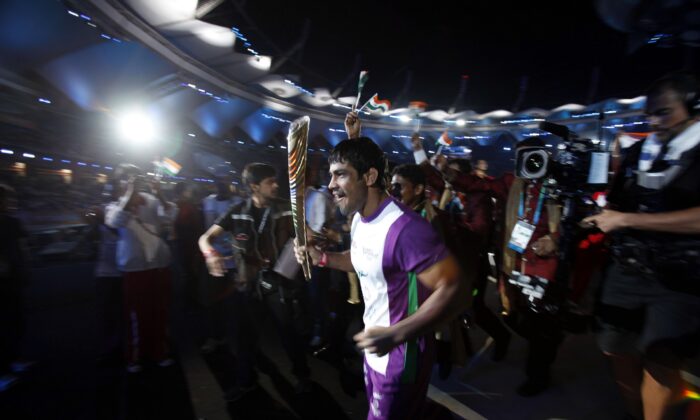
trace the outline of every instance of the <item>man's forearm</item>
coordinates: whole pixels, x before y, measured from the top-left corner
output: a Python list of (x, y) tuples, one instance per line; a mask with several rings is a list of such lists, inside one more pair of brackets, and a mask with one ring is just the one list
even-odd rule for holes
[(202, 234), (198, 240), (198, 244), (201, 252), (206, 254), (210, 252), (215, 249), (214, 248), (210, 241), (210, 236), (206, 234)]
[(349, 272), (354, 272), (354, 268), (352, 264), (350, 255), (350, 251), (345, 251), (343, 252), (330, 252), (326, 253), (328, 259), (327, 262), (326, 267), (342, 271)]
[(656, 213), (626, 213), (626, 220), (625, 227), (641, 230), (646, 230), (673, 233), (688, 234), (696, 234), (700, 233), (700, 207), (670, 212)]
[(454, 282), (445, 285), (435, 290), (423, 303), (414, 314), (402, 320), (391, 327), (396, 329), (399, 342), (403, 342), (414, 339), (431, 332), (438, 326), (452, 319), (463, 311), (467, 306), (469, 299), (466, 285), (462, 282)]

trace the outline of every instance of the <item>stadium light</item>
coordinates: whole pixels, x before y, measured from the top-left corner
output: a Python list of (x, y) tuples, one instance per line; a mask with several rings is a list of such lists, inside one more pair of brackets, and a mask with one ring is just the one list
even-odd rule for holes
[(142, 110), (131, 110), (121, 115), (118, 119), (118, 131), (121, 139), (135, 145), (137, 144), (150, 143), (155, 139), (157, 130), (154, 122), (148, 114)]

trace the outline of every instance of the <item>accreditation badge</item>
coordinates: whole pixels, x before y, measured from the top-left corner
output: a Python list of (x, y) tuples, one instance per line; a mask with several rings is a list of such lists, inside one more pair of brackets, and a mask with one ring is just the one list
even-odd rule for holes
[(535, 230), (535, 226), (524, 221), (521, 220), (514, 226), (508, 246), (511, 249), (519, 253), (524, 253), (533, 235)]

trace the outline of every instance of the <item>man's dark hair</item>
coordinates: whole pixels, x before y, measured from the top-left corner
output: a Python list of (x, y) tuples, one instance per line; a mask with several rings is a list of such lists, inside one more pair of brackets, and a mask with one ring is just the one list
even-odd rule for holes
[(375, 168), (379, 174), (373, 187), (384, 188), (385, 184), (385, 169), (387, 164), (385, 155), (378, 145), (366, 136), (354, 139), (346, 139), (337, 144), (332, 151), (328, 159), (329, 164), (338, 163), (346, 163), (353, 167), (358, 173), (359, 177), (368, 172), (370, 168)]
[(414, 164), (401, 164), (403, 165), (396, 166), (392, 172), (392, 176), (397, 175), (402, 177), (412, 183), (414, 186), (421, 185), (426, 186), (426, 178), (424, 173), (418, 165)]
[(674, 72), (668, 74), (653, 82), (647, 90), (646, 94), (647, 98), (661, 94), (665, 92), (670, 91), (677, 93), (680, 100), (684, 103), (689, 114), (694, 115), (700, 112), (700, 96), (697, 78), (693, 74), (686, 72)]
[(218, 180), (215, 185), (217, 193), (217, 197), (221, 197), (223, 199), (228, 198), (231, 194), (230, 188), (230, 184), (223, 180)]
[(448, 160), (448, 165), (457, 165), (457, 168), (458, 166), (460, 172), (468, 174), (472, 172), (472, 167), (471, 163), (468, 159), (462, 158), (453, 158)]
[(268, 164), (255, 162), (256, 163), (251, 163), (245, 166), (242, 174), (242, 178), (245, 185), (259, 184), (265, 179), (271, 177), (276, 177), (277, 175), (275, 168)]

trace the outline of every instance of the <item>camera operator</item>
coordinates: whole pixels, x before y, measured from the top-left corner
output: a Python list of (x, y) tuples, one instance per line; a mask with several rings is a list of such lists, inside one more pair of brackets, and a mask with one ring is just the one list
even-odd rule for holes
[[(509, 281), (511, 274), (515, 271), (521, 274), (545, 279), (550, 283), (554, 281), (557, 268), (558, 227), (560, 218), (560, 207), (549, 197), (549, 193), (544, 187), (544, 178), (530, 179), (514, 178), (512, 174), (505, 174), (499, 178), (482, 178), (474, 174), (450, 170), (445, 159), (437, 157), (434, 170), (426, 164), (427, 159), (420, 143), (414, 140), (413, 145), (417, 163), (421, 165), (432, 188), (439, 188), (444, 183), (443, 178), (451, 183), (456, 190), (469, 194), (487, 192), (499, 201), (507, 202), (504, 217), (503, 260), (500, 266), (500, 290), (506, 323), (518, 333), (528, 340), (529, 347), (525, 370), (527, 378), (516, 390), (521, 396), (535, 396), (549, 387), (551, 365), (555, 360), (557, 349), (563, 338), (561, 323), (555, 314), (542, 310), (535, 311), (525, 295)], [(520, 225), (527, 225), (527, 232), (519, 231), (520, 236), (527, 235), (529, 240), (517, 251), (509, 247), (515, 228)], [(530, 138), (517, 144), (516, 151), (524, 147), (544, 148), (544, 144), (540, 139)]]
[(697, 355), (700, 327), (700, 170), (700, 134), (698, 88), (696, 79), (688, 74), (674, 73), (655, 81), (648, 90), (646, 108), (653, 134), (629, 148), (612, 184), (608, 199), (609, 209), (583, 220), (606, 232), (611, 232), (613, 261), (606, 274), (598, 315), (602, 325), (599, 341), (602, 350), (613, 362), (614, 375), (625, 397), (630, 416), (648, 419), (661, 419), (667, 414), (671, 404), (679, 400), (682, 390), (680, 371), (684, 358)]
[(171, 289), (171, 254), (166, 242), (162, 238), (162, 226), (173, 221), (176, 215), (175, 205), (166, 201), (160, 190), (160, 182), (154, 181), (148, 188), (147, 180), (136, 166), (122, 163), (115, 172), (115, 179), (119, 181), (120, 196), (119, 200), (108, 205), (105, 211), (105, 226), (118, 230), (119, 239), (117, 243), (116, 256), (118, 269), (124, 273), (123, 283), (124, 303), (127, 319), (127, 350), (126, 359), (128, 372), (135, 373), (142, 371), (141, 363), (148, 360), (157, 363), (162, 367), (170, 366), (174, 362), (169, 356), (167, 336)]
[[(555, 313), (541, 309), (535, 310), (527, 296), (509, 280), (515, 271), (524, 276), (547, 280), (551, 289), (557, 268), (558, 230), (560, 215), (560, 207), (552, 198), (543, 178), (531, 179), (515, 178), (509, 190), (504, 216), (504, 225), (503, 258), (501, 269), (502, 283), (506, 323), (519, 334), (528, 340), (528, 352), (525, 369), (527, 378), (525, 382), (518, 387), (517, 392), (523, 396), (535, 396), (549, 387), (551, 366), (556, 358), (557, 350), (564, 337), (561, 325)], [(541, 139), (527, 139), (517, 144), (516, 150), (525, 147), (545, 147)]]

